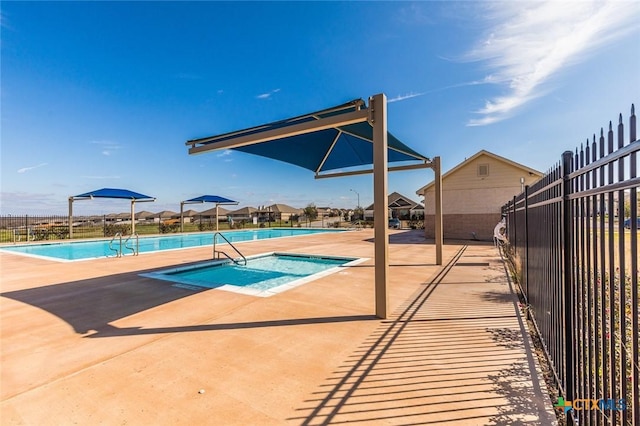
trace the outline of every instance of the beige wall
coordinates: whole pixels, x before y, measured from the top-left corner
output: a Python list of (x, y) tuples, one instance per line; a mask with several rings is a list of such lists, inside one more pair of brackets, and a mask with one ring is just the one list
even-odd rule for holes
[[(528, 172), (519, 168), (488, 156), (482, 155), (443, 179), (443, 214), (499, 214), (501, 206), (515, 195), (521, 192), (520, 178), (525, 177), (525, 185), (531, 184), (538, 180), (538, 176), (530, 176)], [(431, 215), (435, 214), (434, 197), (434, 186), (432, 185), (427, 191), (425, 198), (425, 215)], [(488, 165), (489, 176), (478, 176), (478, 165)]]
[[(490, 242), (493, 238), (493, 231), (496, 225), (501, 219), (501, 213), (494, 213), (492, 214), (443, 214), (443, 237), (446, 239), (458, 239), (469, 240), (476, 239)], [(435, 215), (426, 215), (424, 221), (426, 238), (435, 238)]]

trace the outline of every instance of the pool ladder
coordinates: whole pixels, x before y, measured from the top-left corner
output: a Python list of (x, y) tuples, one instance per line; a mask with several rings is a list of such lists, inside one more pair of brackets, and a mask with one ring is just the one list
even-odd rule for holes
[(240, 266), (240, 261), (229, 256), (226, 252), (222, 251), (216, 249), (217, 236), (220, 236), (228, 245), (234, 249), (237, 254), (241, 257), (244, 262), (245, 267), (247, 263), (247, 259), (221, 232), (216, 232), (213, 236), (213, 255), (214, 259), (220, 259), (220, 255), (223, 255), (236, 264)]
[[(122, 234), (119, 232), (117, 232), (109, 243), (109, 249), (115, 252), (116, 257), (121, 257), (124, 255), (123, 250), (124, 249), (130, 250), (134, 256), (139, 255), (139, 237), (137, 233), (132, 234), (123, 241)], [(135, 246), (130, 246), (129, 244), (132, 238), (134, 238)], [(117, 248), (114, 248), (113, 244), (117, 239), (118, 243)]]

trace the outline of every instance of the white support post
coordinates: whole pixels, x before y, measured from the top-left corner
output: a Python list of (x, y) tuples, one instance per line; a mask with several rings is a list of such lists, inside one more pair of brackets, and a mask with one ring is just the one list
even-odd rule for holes
[(370, 98), (370, 116), (373, 128), (373, 146), (374, 162), (373, 166), (374, 182), (374, 235), (375, 255), (374, 259), (375, 265), (375, 296), (376, 316), (383, 319), (387, 318), (388, 302), (387, 298), (388, 258), (388, 218), (387, 171), (388, 164), (387, 117), (387, 100), (385, 94), (378, 94)]
[(69, 197), (68, 200), (68, 214), (69, 234), (69, 240), (73, 239), (73, 197)]
[(184, 202), (181, 202), (180, 207), (180, 232), (183, 233), (184, 231), (184, 213), (183, 215), (184, 209)]
[[(443, 265), (443, 225), (442, 202), (442, 183), (441, 164), (440, 157), (434, 157), (434, 164), (433, 168), (435, 175), (435, 195), (434, 193), (435, 201), (435, 231), (436, 261), (437, 265)], [(425, 194), (425, 200), (426, 198), (426, 192)]]
[(134, 235), (135, 233), (135, 200), (132, 200), (131, 203), (131, 235)]

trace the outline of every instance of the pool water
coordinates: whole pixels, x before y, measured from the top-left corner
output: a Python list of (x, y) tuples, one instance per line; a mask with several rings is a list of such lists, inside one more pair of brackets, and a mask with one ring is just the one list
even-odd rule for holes
[(198, 265), (143, 274), (141, 276), (175, 282), (181, 287), (190, 286), (213, 288), (264, 297), (270, 296), (338, 271), (343, 267), (359, 263), (367, 259), (299, 254), (271, 253), (247, 258), (247, 264), (241, 263), (237, 264), (229, 260), (208, 262)]
[[(67, 261), (93, 259), (103, 257), (114, 257), (114, 251), (108, 247), (110, 240), (100, 240), (98, 241), (82, 241), (47, 243), (39, 244), (30, 243), (11, 246), (3, 246), (0, 251), (45, 258), (52, 260)], [(182, 234), (153, 237), (139, 237), (139, 253), (146, 253), (167, 250), (171, 250), (212, 245), (214, 233), (204, 233), (200, 234)], [(237, 231), (226, 231), (220, 233), (232, 243), (265, 239), (286, 237), (331, 232), (343, 232), (343, 230), (335, 229), (280, 228), (271, 228), (267, 229), (257, 229)], [(222, 238), (217, 238), (216, 244), (226, 244)], [(123, 250), (123, 255), (130, 255), (131, 251)], [(129, 241), (129, 245), (133, 245), (133, 241)]]

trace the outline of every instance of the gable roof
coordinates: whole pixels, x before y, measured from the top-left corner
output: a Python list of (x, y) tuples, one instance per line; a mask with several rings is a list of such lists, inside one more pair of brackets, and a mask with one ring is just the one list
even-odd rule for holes
[[(216, 215), (216, 207), (214, 207), (201, 212), (200, 215), (203, 216), (208, 216), (215, 217)], [(223, 207), (218, 207), (218, 214), (221, 216), (227, 216), (229, 212), (231, 211)]]
[(253, 213), (257, 211), (257, 209), (253, 207), (247, 206), (249, 207), (244, 207), (234, 211), (230, 211), (229, 214), (232, 215), (248, 215)]
[(269, 211), (269, 207), (271, 210), (271, 212), (280, 213), (301, 213), (301, 209), (298, 209), (285, 204), (277, 204), (277, 203), (271, 205), (261, 211)]
[[(503, 157), (485, 150), (480, 150), (480, 151), (457, 165), (442, 175), (443, 181), (448, 176), (453, 174), (457, 171), (473, 161), (484, 155), (522, 170), (539, 177), (543, 177), (543, 173), (529, 167)], [(416, 191), (416, 195), (422, 195), (424, 191), (434, 185), (436, 181), (432, 181)]]
[[(425, 208), (421, 204), (417, 203), (409, 198), (397, 192), (394, 192), (388, 195), (388, 207), (393, 208), (400, 208), (405, 207), (411, 210), (416, 208)], [(374, 204), (372, 204), (363, 210), (374, 210)]]

